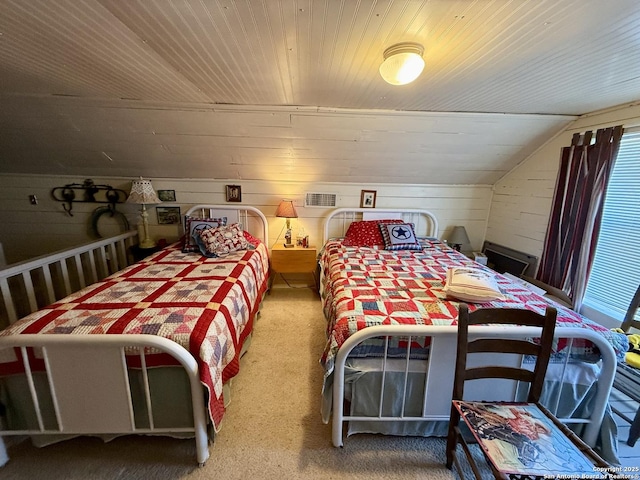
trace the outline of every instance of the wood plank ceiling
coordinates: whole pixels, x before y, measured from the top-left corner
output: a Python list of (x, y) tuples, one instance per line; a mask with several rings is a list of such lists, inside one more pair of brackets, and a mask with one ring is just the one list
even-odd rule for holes
[[(492, 184), (577, 115), (640, 100), (640, 8), (635, 0), (427, 0), (2, 0), (0, 6), (0, 173), (27, 173), (278, 180), (464, 184)], [(425, 72), (412, 84), (400, 87), (387, 85), (377, 72), (385, 48), (402, 40), (424, 44)]]

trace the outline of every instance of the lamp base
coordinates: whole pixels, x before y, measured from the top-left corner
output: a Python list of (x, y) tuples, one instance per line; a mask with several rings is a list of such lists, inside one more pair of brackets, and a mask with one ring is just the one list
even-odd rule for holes
[(155, 248), (156, 244), (152, 239), (148, 239), (148, 238), (139, 243), (139, 247), (143, 249)]

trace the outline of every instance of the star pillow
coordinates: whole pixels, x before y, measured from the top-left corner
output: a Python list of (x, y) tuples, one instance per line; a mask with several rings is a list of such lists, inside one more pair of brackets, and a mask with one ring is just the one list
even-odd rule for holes
[(388, 250), (422, 250), (422, 247), (416, 238), (413, 225), (408, 223), (394, 224), (381, 224), (379, 226), (384, 241), (385, 249)]

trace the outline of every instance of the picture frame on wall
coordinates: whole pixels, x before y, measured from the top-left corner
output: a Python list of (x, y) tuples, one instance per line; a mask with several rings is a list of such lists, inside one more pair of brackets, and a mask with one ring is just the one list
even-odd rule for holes
[(361, 193), (360, 208), (375, 208), (376, 202), (377, 191), (371, 190), (362, 190)]
[(164, 225), (181, 224), (180, 207), (156, 207), (157, 218), (158, 224)]
[(159, 199), (163, 202), (174, 202), (176, 201), (176, 197), (175, 190), (157, 190), (157, 195)]
[(241, 202), (241, 186), (239, 185), (226, 185), (226, 201), (229, 202)]

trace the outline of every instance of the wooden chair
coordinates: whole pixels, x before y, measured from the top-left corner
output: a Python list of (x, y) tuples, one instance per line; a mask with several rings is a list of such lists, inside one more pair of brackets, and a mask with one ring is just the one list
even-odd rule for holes
[[(549, 474), (575, 474), (578, 463), (586, 474), (593, 475), (594, 466), (605, 469), (610, 466), (539, 402), (545, 376), (551, 353), (557, 313), (555, 308), (549, 306), (543, 316), (532, 311), (520, 309), (479, 309), (469, 314), (467, 304), (461, 304), (459, 309), (457, 355), (450, 423), (447, 442), (446, 465), (450, 469), (455, 465), (461, 478), (464, 474), (457, 455), (459, 443), (477, 480), (481, 480), (481, 470), (469, 445), (472, 440), (478, 443), (483, 453), (474, 455), (479, 458), (484, 457), (495, 479), (542, 478)], [(465, 382), (477, 379), (507, 379), (519, 381), (529, 385), (527, 403), (503, 402), (475, 402), (463, 401)], [(470, 340), (469, 324), (518, 325), (542, 328), (539, 342), (524, 339), (502, 338), (495, 328), (483, 338), (475, 336)], [(498, 365), (467, 366), (468, 356), (472, 359), (476, 353), (503, 354), (531, 356), (536, 363), (532, 370), (522, 367)], [(477, 330), (470, 335), (478, 334)], [(548, 446), (553, 445), (557, 450)]]
[[(614, 380), (613, 387), (628, 396), (636, 402), (640, 402), (640, 369), (631, 366), (625, 363), (619, 363)], [(628, 333), (632, 328), (640, 330), (640, 320), (635, 320), (640, 308), (640, 285), (634, 295), (627, 311), (621, 327), (623, 331)], [(640, 406), (636, 412), (634, 419), (632, 419), (616, 408), (612, 407), (614, 412), (631, 424), (629, 435), (627, 442), (628, 445), (633, 447), (640, 436)]]

